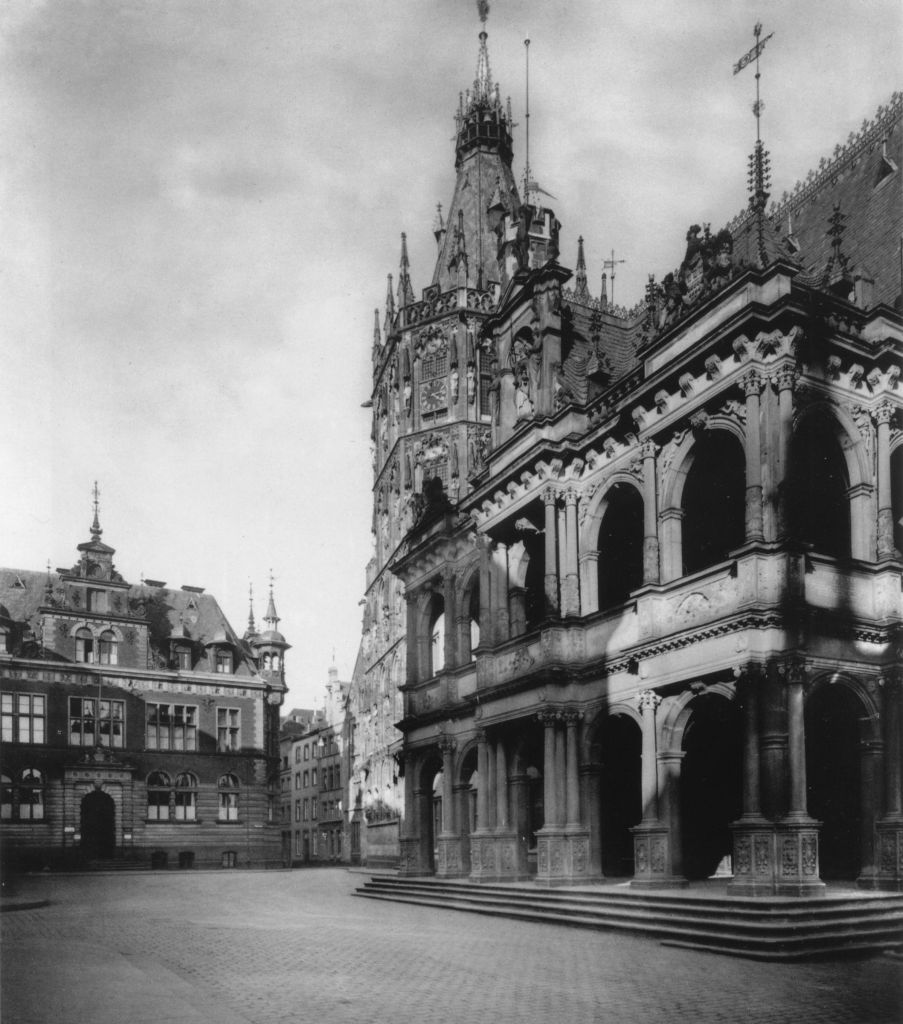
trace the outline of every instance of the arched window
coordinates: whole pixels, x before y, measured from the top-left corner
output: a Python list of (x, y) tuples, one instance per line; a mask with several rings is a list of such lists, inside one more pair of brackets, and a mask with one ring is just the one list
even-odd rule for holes
[(111, 665), (118, 665), (118, 644), (116, 634), (111, 630), (106, 630), (100, 634), (99, 643), (99, 660), (100, 664)]
[(176, 821), (196, 821), (198, 779), (192, 772), (183, 772), (176, 777), (175, 784), (174, 817)]
[(429, 628), (430, 642), (429, 646), (430, 654), (430, 662), (428, 675), (432, 676), (443, 670), (445, 666), (445, 610), (443, 597), (437, 594), (433, 596), (430, 613)]
[(218, 781), (219, 801), (218, 820), (222, 822), (233, 822), (238, 820), (239, 806), (239, 779), (233, 774), (229, 773), (221, 776)]
[(723, 430), (713, 430), (703, 434), (697, 442), (693, 461), (684, 484), (682, 538), (683, 568), (685, 574), (693, 573), (725, 560), (731, 550), (742, 545), (745, 539), (745, 454), (741, 443), (734, 435)]
[(798, 541), (811, 544), (817, 552), (837, 557), (849, 557), (851, 553), (851, 534), (850, 505), (848, 494), (849, 482), (846, 465), (840, 446), (829, 422), (824, 417), (808, 416), (795, 432), (791, 445), (790, 476), (788, 483), (787, 517), (790, 535)]
[(75, 634), (76, 640), (76, 662), (93, 663), (94, 659), (94, 639), (91, 630), (86, 627), (80, 627)]
[(643, 553), (644, 525), (642, 497), (635, 487), (625, 483), (616, 483), (607, 494), (607, 506), (600, 525), (598, 542), (599, 556), (598, 564), (599, 608), (603, 610), (624, 602), (632, 591), (643, 583)]
[(19, 779), (18, 802), (18, 816), (20, 820), (44, 820), (44, 779), (42, 774), (38, 769), (26, 768), (20, 774)]
[(147, 821), (169, 821), (170, 815), (171, 779), (165, 771), (154, 771), (147, 777)]

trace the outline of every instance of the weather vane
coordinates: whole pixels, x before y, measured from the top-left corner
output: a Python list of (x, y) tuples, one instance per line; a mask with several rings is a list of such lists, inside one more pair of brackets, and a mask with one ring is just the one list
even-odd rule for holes
[(761, 39), (762, 24), (757, 22), (753, 29), (756, 40), (755, 45), (734, 65), (733, 72), (735, 76), (755, 59), (756, 65), (756, 101), (752, 108), (757, 121), (757, 141), (759, 137), (759, 124), (761, 112), (764, 108), (764, 103), (760, 100), (759, 91), (760, 70), (759, 65), (759, 58), (768, 40), (773, 38), (774, 32)]
[(614, 306), (614, 292), (615, 270), (616, 266), (627, 261), (624, 259), (615, 259), (615, 254), (613, 248), (611, 251), (611, 258), (608, 260), (603, 260), (603, 269), (610, 269), (611, 271), (610, 279), (611, 283), (611, 305)]

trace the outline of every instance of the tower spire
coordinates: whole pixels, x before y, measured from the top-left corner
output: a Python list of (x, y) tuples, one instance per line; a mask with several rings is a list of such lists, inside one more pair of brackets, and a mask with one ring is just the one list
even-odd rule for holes
[(256, 634), (256, 626), (254, 617), (253, 602), (253, 583), (249, 583), (249, 605), (248, 628), (248, 635), (252, 635)]
[(275, 631), (280, 620), (275, 607), (273, 586), (274, 580), (272, 569), (270, 573), (268, 606), (263, 621), (268, 625), (269, 629)]
[(581, 235), (578, 239), (578, 251), (576, 269), (575, 296), (578, 300), (585, 302), (589, 301), (590, 296), (588, 290), (585, 257), (584, 252), (584, 240)]
[(99, 492), (98, 483), (95, 479), (93, 491), (93, 506), (94, 514), (91, 529), (92, 540), (99, 541), (103, 531), (102, 530), (99, 523)]
[(410, 279), (409, 270), (409, 262), (407, 250), (406, 233), (401, 232), (401, 251), (398, 288), (398, 305), (400, 309), (415, 302), (414, 294)]

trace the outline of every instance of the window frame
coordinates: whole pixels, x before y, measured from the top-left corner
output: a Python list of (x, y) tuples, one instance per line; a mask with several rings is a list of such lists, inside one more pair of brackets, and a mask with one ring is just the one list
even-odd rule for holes
[[(198, 751), (198, 728), (199, 716), (198, 705), (151, 701), (146, 701), (145, 706), (145, 749), (157, 751), (194, 752)], [(160, 741), (165, 731), (166, 745), (161, 745)], [(152, 713), (157, 720), (151, 722)], [(176, 744), (180, 739), (181, 745)]]
[[(125, 745), (126, 721), (125, 701), (103, 697), (92, 697), (70, 696), (67, 703), (68, 717), (68, 745), (81, 748), (90, 747), (122, 750)], [(94, 725), (91, 742), (85, 742), (87, 735), (85, 726), (89, 721)], [(73, 723), (79, 722), (79, 740), (74, 740)], [(85, 714), (85, 707), (89, 703), (98, 714)], [(75, 702), (79, 702), (80, 710), (77, 714), (74, 712)], [(107, 713), (103, 714), (105, 705)], [(104, 743), (104, 735), (108, 739)], [(104, 729), (105, 722), (108, 728)]]
[[(44, 745), (46, 740), (47, 698), (45, 694), (25, 693), (14, 691), (7, 691), (0, 694), (0, 740), (5, 743), (22, 743), (32, 745)], [(26, 720), (28, 737), (22, 738), (23, 724)], [(40, 714), (35, 709), (37, 701), (41, 704)], [(23, 710), (23, 701), (27, 701), (27, 710)]]
[[(241, 708), (227, 706), (218, 706), (216, 710), (217, 728), (217, 751), (222, 752), (237, 752), (241, 750)], [(224, 742), (221, 735), (224, 731), (229, 742)], [(221, 725), (221, 719), (225, 716), (226, 725)]]

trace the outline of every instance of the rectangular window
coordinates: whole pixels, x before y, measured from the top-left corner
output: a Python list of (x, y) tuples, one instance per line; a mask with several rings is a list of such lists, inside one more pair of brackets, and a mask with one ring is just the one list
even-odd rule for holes
[(95, 613), (106, 614), (109, 610), (108, 593), (103, 590), (88, 589), (87, 600), (88, 610)]
[(299, 831), (295, 831), (295, 855), (300, 857), (302, 854), (302, 833)]
[(37, 744), (45, 742), (46, 697), (41, 695), (3, 693), (0, 699), (0, 715), (2, 722), (0, 729), (0, 736), (3, 742), (13, 742)]
[(156, 790), (150, 789), (147, 794), (147, 819), (153, 821), (168, 821), (170, 817), (170, 795), (168, 791), (164, 790)]
[(240, 713), (238, 709), (230, 708), (217, 708), (217, 743), (219, 751), (236, 751), (240, 749)]
[(69, 745), (88, 747), (99, 746), (113, 748), (122, 748), (124, 744), (124, 720), (125, 706), (124, 701), (87, 698), (69, 697)]
[(218, 817), (220, 821), (238, 821), (238, 793), (233, 791), (229, 792), (220, 791), (219, 796), (219, 813)]
[(311, 798), (311, 820), (317, 820), (318, 814), (318, 802), (316, 798)]
[(309, 761), (309, 745), (305, 743), (303, 750), (303, 757), (304, 761)]
[(311, 771), (311, 785), (315, 787), (317, 786), (317, 769), (313, 768)]
[(303, 777), (303, 785), (306, 789), (309, 785), (309, 771), (305, 770)]
[(222, 674), (231, 674), (232, 670), (232, 655), (228, 652), (217, 652), (215, 662), (215, 672)]
[(302, 777), (300, 772), (295, 774), (295, 788), (300, 790), (301, 786), (301, 781)]
[(306, 797), (303, 802), (303, 820), (307, 821), (309, 817), (309, 801)]
[(197, 792), (193, 790), (188, 790), (176, 789), (174, 807), (176, 821), (196, 821), (197, 801)]
[(197, 751), (197, 724), (198, 718), (197, 707), (192, 705), (177, 705), (154, 703), (147, 703), (146, 708), (146, 748), (152, 750)]
[(300, 745), (295, 747), (295, 763), (300, 763), (301, 759), (301, 749)]
[(295, 820), (296, 822), (301, 820), (301, 801), (296, 799), (295, 804)]
[(336, 764), (334, 772), (334, 788), (339, 789), (341, 786), (341, 769), (339, 764)]
[(191, 652), (187, 649), (179, 649), (177, 652), (177, 665), (180, 670), (191, 670)]

